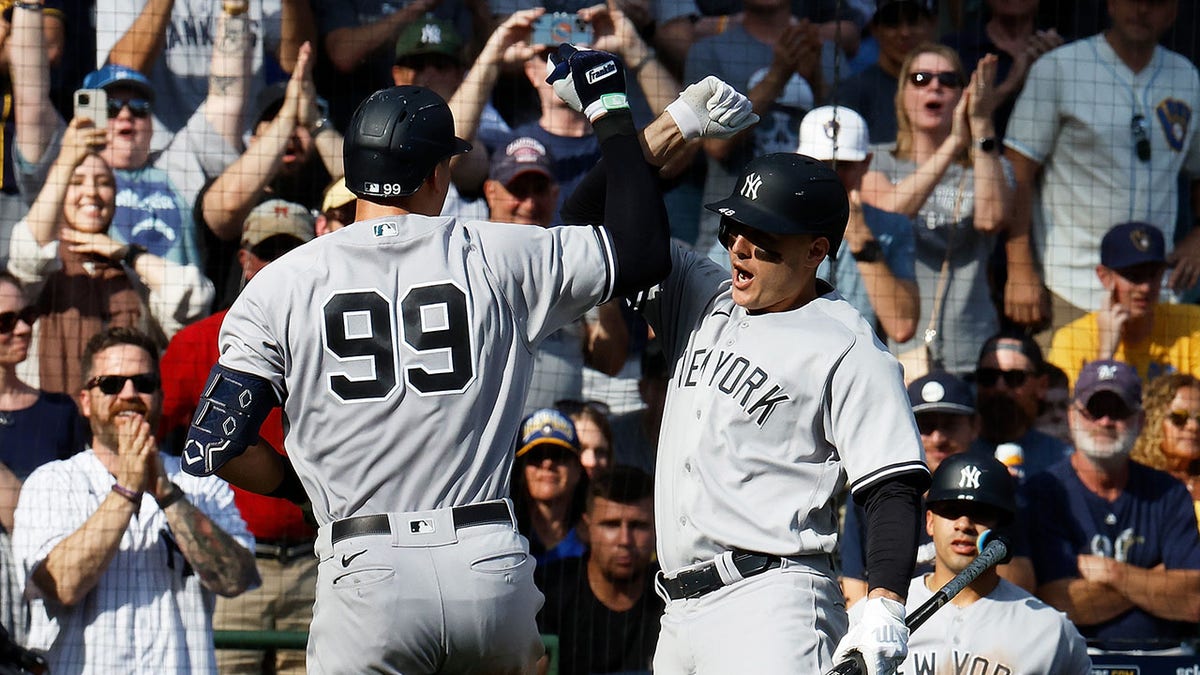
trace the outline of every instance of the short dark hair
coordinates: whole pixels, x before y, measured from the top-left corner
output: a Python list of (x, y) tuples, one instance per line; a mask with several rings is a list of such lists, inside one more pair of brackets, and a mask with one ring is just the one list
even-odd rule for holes
[(1019, 329), (1006, 328), (988, 338), (983, 344), (978, 355), (977, 363), (981, 362), (986, 355), (996, 352), (998, 343), (1003, 340), (1012, 340), (1020, 343), (1019, 351), (1031, 361), (1033, 369), (1037, 374), (1043, 374), (1046, 363), (1041, 349), (1033, 337), (1023, 330)]
[(593, 478), (590, 482), (586, 504), (587, 512), (592, 510), (595, 500), (599, 498), (623, 504), (633, 504), (653, 497), (653, 478), (639, 468), (623, 465), (617, 465)]
[(150, 356), (154, 373), (159, 374), (159, 349), (157, 343), (146, 334), (135, 328), (123, 327), (109, 327), (93, 335), (88, 341), (83, 352), (82, 363), (83, 381), (89, 381), (93, 375), (93, 363), (96, 355), (109, 348), (122, 345), (131, 345), (143, 349)]

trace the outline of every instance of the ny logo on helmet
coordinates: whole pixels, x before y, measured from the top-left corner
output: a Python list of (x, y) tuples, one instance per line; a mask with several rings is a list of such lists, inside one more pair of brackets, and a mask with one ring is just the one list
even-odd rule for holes
[(758, 196), (758, 191), (762, 183), (762, 178), (756, 173), (751, 173), (746, 176), (745, 182), (740, 192), (741, 196), (751, 200), (756, 200)]
[(976, 466), (968, 465), (961, 468), (958, 487), (965, 489), (978, 489), (980, 486), (979, 481), (981, 474), (980, 470)]

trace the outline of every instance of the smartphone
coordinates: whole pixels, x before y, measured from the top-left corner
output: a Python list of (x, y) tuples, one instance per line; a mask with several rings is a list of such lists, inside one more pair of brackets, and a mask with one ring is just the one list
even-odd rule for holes
[(591, 26), (573, 13), (562, 12), (544, 13), (535, 22), (533, 28), (532, 44), (556, 47), (563, 42), (574, 45), (590, 45), (595, 37)]
[(74, 95), (74, 114), (75, 118), (86, 117), (93, 121), (95, 126), (102, 129), (107, 127), (108, 123), (107, 96), (104, 89), (78, 89)]

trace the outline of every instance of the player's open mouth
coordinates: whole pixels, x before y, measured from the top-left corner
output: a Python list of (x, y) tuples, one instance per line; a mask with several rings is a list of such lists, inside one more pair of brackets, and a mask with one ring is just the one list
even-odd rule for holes
[(749, 286), (753, 279), (754, 275), (743, 270), (735, 266), (732, 271), (732, 278), (733, 286), (739, 290), (744, 290)]
[(977, 552), (975, 540), (956, 540), (951, 543), (951, 550), (960, 555), (975, 555)]

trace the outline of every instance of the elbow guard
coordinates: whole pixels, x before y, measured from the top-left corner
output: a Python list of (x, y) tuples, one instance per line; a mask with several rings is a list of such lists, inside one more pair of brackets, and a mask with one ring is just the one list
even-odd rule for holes
[(265, 418), (279, 402), (269, 381), (257, 376), (232, 370), (218, 364), (213, 367), (198, 404), (182, 453), (182, 468), (189, 474), (197, 476), (211, 475), (232, 459), (240, 455), (250, 446), (257, 442), (260, 428)]

